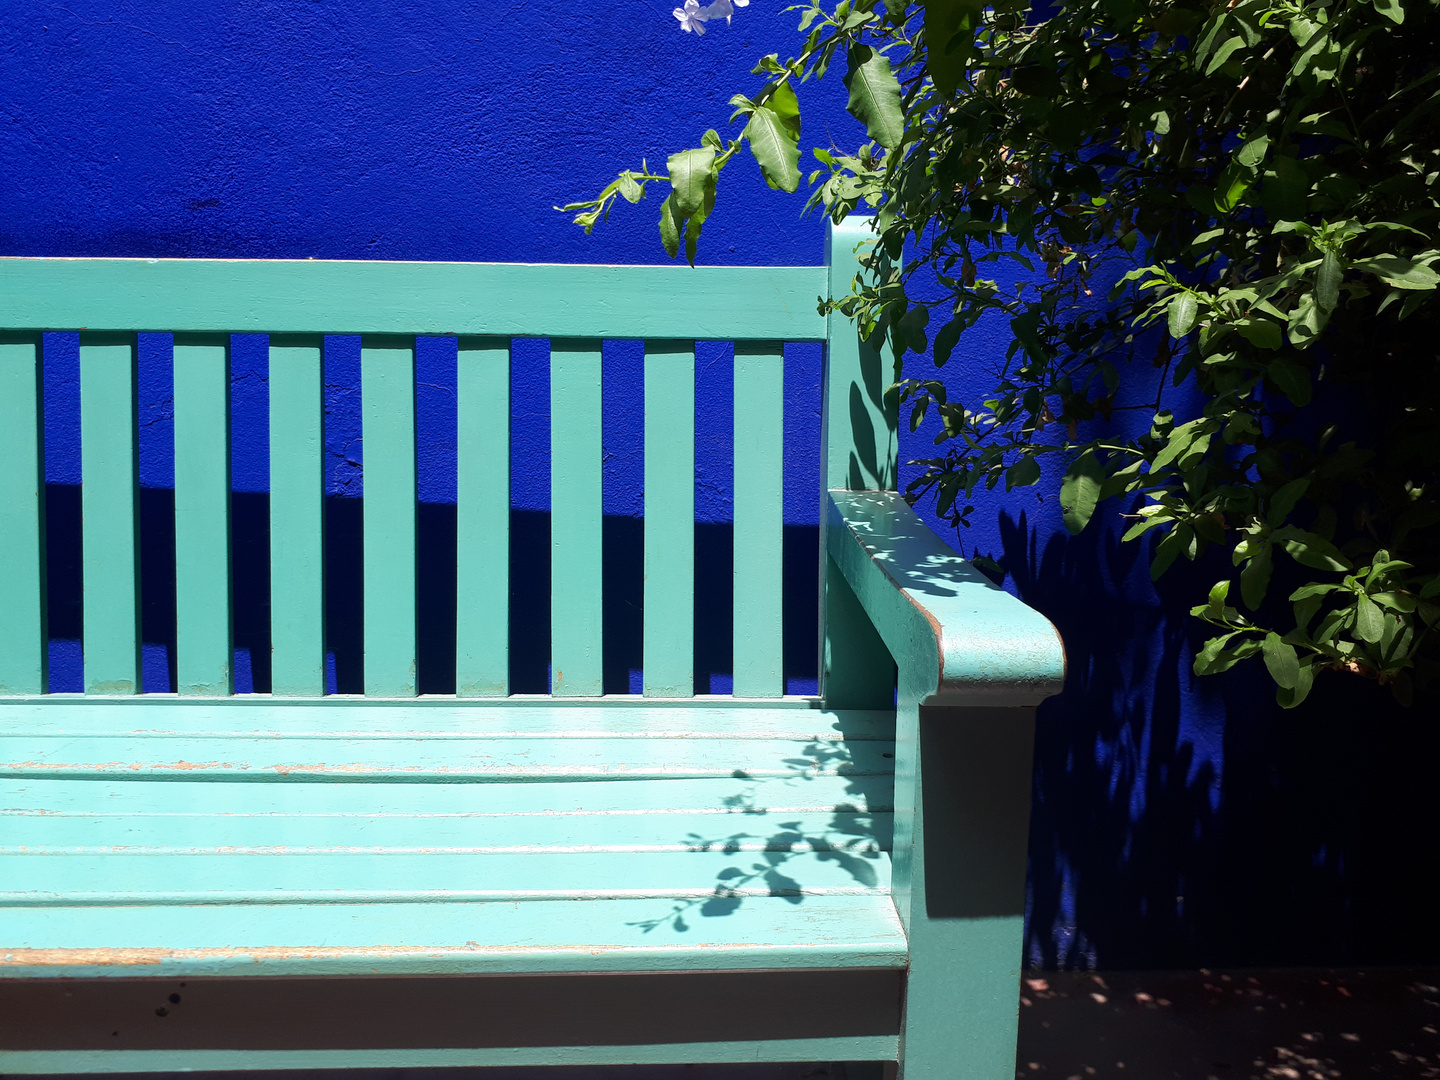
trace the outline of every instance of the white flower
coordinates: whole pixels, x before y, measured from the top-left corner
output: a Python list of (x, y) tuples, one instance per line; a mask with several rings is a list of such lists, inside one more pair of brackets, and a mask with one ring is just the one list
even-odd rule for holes
[(698, 0), (685, 0), (683, 8), (677, 8), (673, 10), (673, 15), (680, 21), (682, 29), (687, 32), (693, 31), (698, 35), (703, 35), (705, 31), (704, 23), (708, 16), (705, 11), (701, 10)]
[(713, 0), (710, 4), (698, 11), (697, 18), (704, 20), (712, 20), (722, 18), (729, 24), (736, 8), (748, 6), (750, 0)]

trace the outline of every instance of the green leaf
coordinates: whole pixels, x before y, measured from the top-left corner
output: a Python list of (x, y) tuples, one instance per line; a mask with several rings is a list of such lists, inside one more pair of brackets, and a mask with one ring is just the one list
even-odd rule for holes
[(1323, 598), (1319, 596), (1310, 596), (1293, 604), (1297, 629), (1304, 631), (1308, 629), (1309, 624), (1323, 602)]
[(798, 129), (792, 129), (786, 118), (768, 104), (756, 107), (741, 135), (746, 139), (768, 185), (787, 192), (794, 192), (798, 188), (800, 180), (798, 138)]
[(949, 321), (936, 333), (933, 343), (932, 353), (934, 362), (937, 367), (943, 366), (948, 361), (961, 334), (963, 327), (963, 321), (957, 318)]
[(1327, 250), (1324, 255), (1316, 278), (1316, 300), (1322, 312), (1329, 313), (1336, 307), (1339, 297), (1339, 290), (1343, 274), (1343, 268), (1340, 256), (1333, 250)]
[(1263, 644), (1263, 655), (1265, 664), (1271, 676), (1281, 689), (1293, 689), (1298, 685), (1300, 668), (1299, 660), (1294, 647), (1283, 641), (1279, 635), (1272, 631), (1266, 634)]
[(1271, 533), (1271, 540), (1282, 544), (1289, 555), (1298, 563), (1316, 569), (1338, 571), (1349, 571), (1353, 564), (1331, 543), (1320, 536), (1291, 526), (1286, 526)]
[(1397, 24), (1404, 24), (1404, 10), (1399, 0), (1372, 0), (1376, 11), (1390, 19)]
[(1292, 343), (1298, 347), (1303, 348), (1313, 343), (1329, 319), (1321, 310), (1316, 298), (1316, 294), (1312, 291), (1302, 295), (1289, 315), (1288, 328)]
[(985, 0), (920, 0), (925, 13), (926, 67), (937, 89), (947, 96), (954, 94), (962, 82), (972, 48), (974, 28), (978, 24)]
[(713, 147), (703, 147), (672, 154), (668, 159), (668, 165), (674, 209), (679, 218), (687, 219), (704, 210), (707, 184), (712, 184), (715, 155)]
[(926, 350), (928, 343), (926, 332), (930, 314), (929, 308), (921, 303), (911, 307), (899, 321), (898, 328), (909, 350), (921, 354)]
[(1272, 526), (1279, 527), (1293, 510), (1295, 506), (1308, 489), (1311, 481), (1307, 478), (1300, 478), (1286, 483), (1271, 496), (1266, 521)]
[(1182, 552), (1188, 549), (1194, 538), (1194, 528), (1187, 523), (1181, 522), (1155, 546), (1150, 572), (1152, 581), (1158, 580)]
[(1297, 674), (1296, 682), (1293, 688), (1278, 687), (1276, 698), (1281, 707), (1287, 709), (1294, 708), (1303, 702), (1308, 695), (1313, 684), (1315, 669), (1312, 661), (1300, 665)]
[(1272, 568), (1272, 549), (1270, 544), (1262, 544), (1259, 549), (1247, 562), (1240, 576), (1242, 599), (1246, 606), (1253, 611), (1258, 609), (1265, 596), (1270, 581)]
[(1157, 514), (1146, 517), (1129, 528), (1122, 537), (1122, 542), (1128, 542), (1137, 538), (1152, 528), (1172, 521), (1174, 516), (1167, 514)]
[(1263, 172), (1259, 193), (1261, 206), (1272, 221), (1293, 221), (1305, 217), (1307, 210), (1307, 199), (1310, 187), (1309, 177), (1296, 159), (1285, 154), (1271, 159), (1270, 166)]
[(763, 104), (774, 112), (794, 141), (798, 142), (801, 135), (801, 113), (797, 95), (789, 82), (767, 85), (768, 95), (763, 98)]
[(1234, 325), (1243, 338), (1260, 348), (1270, 350), (1278, 349), (1282, 342), (1282, 327), (1272, 320), (1261, 316), (1250, 315), (1237, 321)]
[(1171, 431), (1165, 444), (1151, 463), (1150, 471), (1153, 475), (1188, 453), (1199, 442), (1202, 452), (1209, 442), (1210, 434), (1208, 427), (1211, 421), (1201, 418), (1186, 423)]
[(1070, 466), (1061, 485), (1060, 500), (1064, 524), (1072, 535), (1080, 533), (1090, 521), (1096, 507), (1104, 477), (1104, 469), (1091, 450), (1079, 456)]
[(620, 174), (617, 180), (617, 189), (622, 196), (632, 204), (638, 203), (644, 194), (643, 188), (635, 181), (631, 173), (627, 171)]
[(1290, 595), (1289, 600), (1296, 601), (1313, 597), (1323, 596), (1336, 591), (1345, 591), (1345, 586), (1337, 584), (1312, 584), (1298, 588)]
[(1218, 582), (1212, 587), (1208, 595), (1208, 603), (1204, 608), (1195, 610), (1203, 610), (1216, 619), (1222, 619), (1231, 583), (1227, 578)]
[(1408, 259), (1391, 256), (1380, 256), (1354, 261), (1353, 266), (1357, 269), (1375, 274), (1386, 284), (1398, 289), (1415, 290), (1433, 290), (1440, 282), (1440, 274), (1429, 266)]
[(1356, 598), (1356, 632), (1358, 637), (1369, 643), (1375, 643), (1381, 640), (1385, 629), (1385, 622), (1383, 614), (1377, 605), (1372, 602), (1368, 596), (1361, 594)]
[(1038, 460), (1032, 455), (1026, 455), (1006, 470), (1006, 491), (1012, 490), (1017, 487), (1029, 486), (1040, 480), (1041, 470)]
[(1269, 138), (1262, 134), (1246, 141), (1235, 155), (1235, 160), (1241, 165), (1248, 168), (1256, 167), (1264, 160), (1269, 144)]
[(673, 190), (661, 204), (659, 226), (662, 243), (666, 251), (672, 258), (678, 255), (680, 245), (681, 229), (681, 222), (676, 213), (674, 201), (675, 195)]
[(1209, 76), (1222, 66), (1239, 49), (1245, 44), (1243, 38), (1237, 35), (1231, 37), (1216, 49), (1205, 68), (1205, 75)]
[(1168, 313), (1168, 327), (1171, 338), (1178, 340), (1190, 332), (1195, 323), (1198, 311), (1198, 300), (1194, 293), (1186, 291), (1181, 293), (1170, 302)]
[(1233, 631), (1229, 633), (1217, 636), (1208, 640), (1196, 655), (1193, 662), (1193, 668), (1196, 674), (1201, 675), (1212, 673), (1212, 668), (1227, 643), (1237, 635), (1239, 631)]
[(698, 213), (689, 219), (684, 233), (686, 257), (689, 264), (693, 267), (695, 263), (697, 244), (705, 218), (708, 214), (708, 208), (704, 212)]
[(1222, 213), (1228, 213), (1239, 205), (1254, 183), (1256, 171), (1236, 166), (1233, 166), (1219, 175), (1215, 197), (1215, 207)]
[(857, 43), (851, 47), (848, 56), (848, 69), (842, 81), (850, 93), (846, 109), (865, 126), (868, 136), (886, 149), (893, 149), (901, 143), (905, 129), (905, 119), (901, 104), (901, 90), (887, 57), (864, 44)]
[(1297, 406), (1304, 406), (1311, 400), (1312, 386), (1309, 371), (1299, 363), (1286, 359), (1275, 359), (1265, 369), (1266, 374), (1289, 400)]
[(1221, 12), (1218, 18), (1207, 24), (1206, 29), (1200, 35), (1195, 50), (1195, 64), (1203, 63), (1205, 58), (1210, 52), (1221, 34), (1231, 21), (1228, 13)]
[(1236, 636), (1238, 631), (1209, 640), (1196, 657), (1193, 666), (1197, 675), (1215, 674), (1228, 670), (1240, 661), (1254, 655), (1262, 650), (1262, 642), (1254, 638), (1245, 638), (1229, 649), (1225, 649), (1224, 645)]

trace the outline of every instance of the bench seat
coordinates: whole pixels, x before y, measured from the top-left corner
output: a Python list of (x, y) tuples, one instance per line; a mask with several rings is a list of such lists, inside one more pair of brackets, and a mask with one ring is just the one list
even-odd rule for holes
[(907, 945), (889, 895), (894, 714), (820, 710), (804, 700), (750, 707), (607, 700), (598, 705), (517, 699), (495, 704), (331, 698), (319, 703), (233, 698), (201, 703), (149, 696), (103, 702), (54, 695), (0, 705), (0, 911), (7, 928), (0, 977), (549, 973), (905, 966)]

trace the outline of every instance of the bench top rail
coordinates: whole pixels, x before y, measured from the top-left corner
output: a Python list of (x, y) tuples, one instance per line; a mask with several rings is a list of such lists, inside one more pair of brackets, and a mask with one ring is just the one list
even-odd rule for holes
[(34, 330), (77, 329), (131, 331), (466, 335), (656, 339), (822, 341), (827, 333), (826, 319), (818, 313), (818, 299), (829, 291), (826, 267), (724, 267), (624, 266), (300, 260), (111, 259), (0, 257), (0, 286), (6, 327)]

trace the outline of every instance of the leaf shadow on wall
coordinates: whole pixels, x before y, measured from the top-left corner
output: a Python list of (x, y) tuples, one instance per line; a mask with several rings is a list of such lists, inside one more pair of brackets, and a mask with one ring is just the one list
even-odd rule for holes
[(1002, 559), (1021, 596), (1055, 622), (1067, 647), (1066, 689), (1039, 709), (1030, 847), (1027, 961), (1047, 967), (1186, 968), (1203, 966), (1358, 965), (1440, 961), (1432, 901), (1440, 882), (1440, 810), (1433, 796), (1433, 768), (1440, 759), (1440, 730), (1421, 710), (1402, 710), (1386, 692), (1357, 679), (1326, 675), (1301, 710), (1280, 711), (1263, 669), (1253, 666), (1198, 680), (1189, 667), (1206, 629), (1188, 616), (1189, 606), (1231, 568), (1223, 561), (1180, 564), (1151, 589), (1146, 547), (1119, 543), (1117, 531), (1038, 535), (1024, 516), (1001, 519)]

